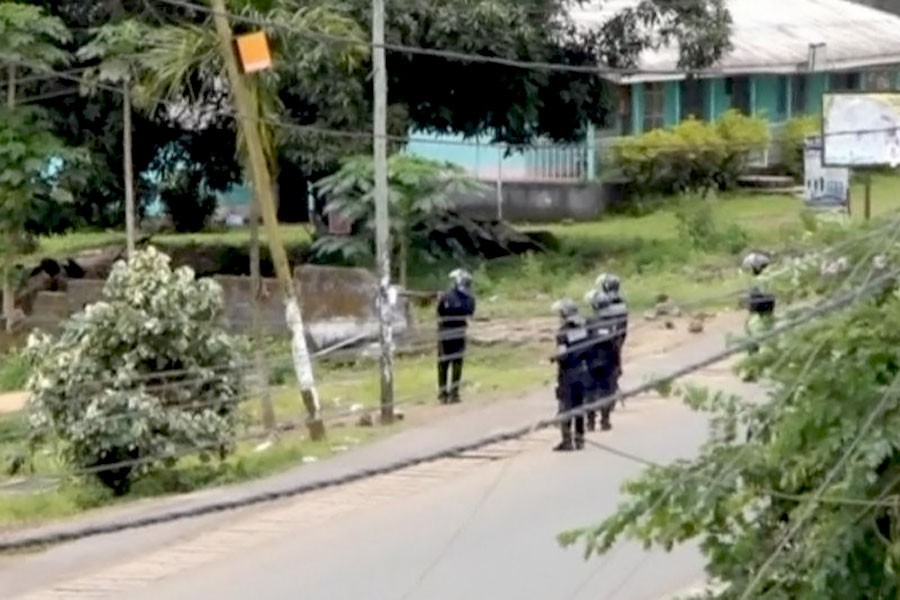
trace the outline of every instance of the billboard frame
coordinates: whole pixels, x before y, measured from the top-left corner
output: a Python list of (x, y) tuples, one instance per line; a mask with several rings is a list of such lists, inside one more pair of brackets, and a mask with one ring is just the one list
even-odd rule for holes
[[(900, 89), (894, 89), (890, 90), (848, 90), (828, 91), (822, 92), (820, 126), (820, 134), (822, 141), (822, 167), (833, 168), (865, 169), (888, 166), (887, 163), (850, 164), (834, 162), (828, 160), (825, 130), (825, 97), (846, 95), (861, 96), (884, 95), (895, 95), (900, 99)], [(900, 126), (899, 124), (896, 131), (900, 131)]]

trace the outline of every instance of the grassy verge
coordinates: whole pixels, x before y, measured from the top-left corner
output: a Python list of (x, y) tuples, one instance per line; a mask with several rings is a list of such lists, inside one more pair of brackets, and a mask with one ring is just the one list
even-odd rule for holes
[[(91, 481), (63, 480), (60, 486), (52, 490), (0, 494), (0, 529), (72, 516), (88, 510), (149, 497), (156, 497), (256, 479), (301, 465), (307, 460), (319, 459), (372, 441), (401, 429), (403, 423), (388, 427), (360, 427), (355, 422), (358, 410), (375, 407), (378, 401), (378, 371), (374, 360), (362, 359), (350, 364), (324, 364), (317, 369), (321, 383), (319, 388), (330, 433), (327, 442), (316, 443), (306, 439), (302, 429), (286, 433), (263, 450), (258, 439), (241, 442), (235, 455), (220, 463), (204, 464), (194, 458), (184, 458), (173, 468), (147, 477), (137, 482), (129, 496), (118, 499)], [(472, 348), (464, 375), (467, 385), (466, 397), (469, 401), (482, 400), (502, 392), (506, 395), (531, 389), (549, 380), (553, 369), (541, 358), (549, 351), (544, 347), (512, 347)], [(401, 410), (434, 403), (435, 373), (433, 356), (407, 356), (396, 361), (396, 400)], [(0, 416), (0, 458), (4, 459), (4, 474), (0, 475), (0, 484), (12, 482), (5, 471), (14, 456), (27, 456), (27, 424), (23, 414)], [(295, 385), (285, 384), (272, 389), (278, 422), (302, 422), (303, 410)], [(37, 452), (34, 463), (36, 478), (54, 478), (63, 474), (65, 469), (47, 449)], [(244, 404), (248, 423), (256, 429), (261, 421), (260, 402), (252, 398)]]

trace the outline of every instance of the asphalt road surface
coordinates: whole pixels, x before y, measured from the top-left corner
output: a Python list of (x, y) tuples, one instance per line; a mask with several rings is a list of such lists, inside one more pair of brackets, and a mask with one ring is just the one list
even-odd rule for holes
[[(421, 494), (355, 512), (334, 522), (284, 528), (277, 538), (248, 553), (238, 553), (165, 579), (129, 597), (134, 600), (215, 598), (219, 600), (294, 600), (298, 598), (337, 600), (379, 599), (456, 600), (463, 598), (499, 600), (656, 599), (703, 579), (701, 556), (694, 547), (681, 547), (669, 555), (662, 552), (645, 553), (637, 543), (623, 543), (607, 556), (584, 561), (580, 548), (561, 550), (554, 538), (560, 531), (597, 522), (616, 508), (621, 482), (641, 471), (640, 464), (592, 447), (571, 455), (550, 452), (554, 431), (540, 434), (545, 443), (515, 457), (475, 469), (470, 474)], [(660, 462), (691, 455), (706, 434), (706, 419), (669, 400), (648, 400), (620, 415), (618, 428), (612, 432), (592, 435), (593, 440)]]

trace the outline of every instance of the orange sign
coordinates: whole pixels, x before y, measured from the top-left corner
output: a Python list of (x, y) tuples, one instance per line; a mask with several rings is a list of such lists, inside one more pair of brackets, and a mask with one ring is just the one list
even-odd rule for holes
[(253, 33), (241, 35), (236, 38), (239, 57), (245, 73), (252, 73), (264, 70), (272, 67), (272, 58), (267, 37), (265, 32), (261, 31)]

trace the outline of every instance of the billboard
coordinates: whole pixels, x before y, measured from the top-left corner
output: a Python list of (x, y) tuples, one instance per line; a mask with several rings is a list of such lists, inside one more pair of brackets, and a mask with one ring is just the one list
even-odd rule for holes
[(822, 136), (823, 140), (823, 164), (829, 166), (859, 167), (872, 166), (900, 166), (900, 93), (837, 92), (823, 94)]
[(807, 207), (819, 209), (838, 209), (847, 210), (849, 197), (850, 169), (846, 167), (832, 167), (823, 165), (823, 149), (822, 138), (818, 136), (811, 136), (806, 139), (804, 145), (804, 196)]

